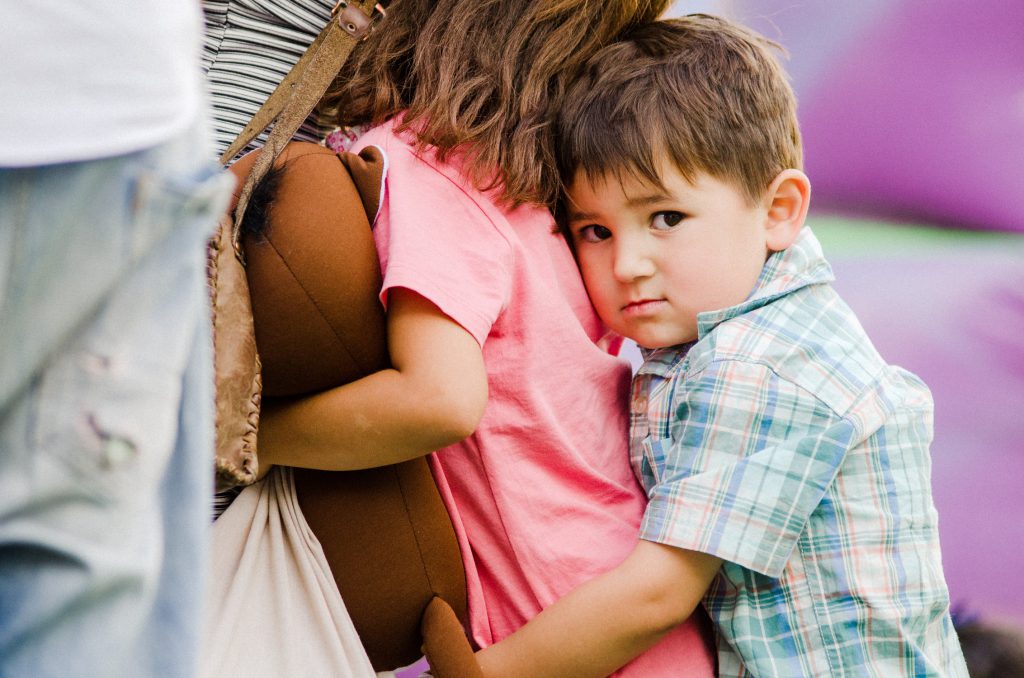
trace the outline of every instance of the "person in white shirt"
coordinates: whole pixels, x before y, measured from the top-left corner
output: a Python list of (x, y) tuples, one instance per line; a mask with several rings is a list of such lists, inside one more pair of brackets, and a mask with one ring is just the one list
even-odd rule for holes
[(3, 4), (4, 35), (0, 42), (0, 150), (0, 676), (190, 677), (197, 672), (203, 579), (212, 477), (212, 370), (209, 304), (205, 283), (205, 244), (226, 204), (233, 181), (212, 163), (199, 56), (202, 23), (197, 2), (82, 0), (73, 3), (21, 0)]

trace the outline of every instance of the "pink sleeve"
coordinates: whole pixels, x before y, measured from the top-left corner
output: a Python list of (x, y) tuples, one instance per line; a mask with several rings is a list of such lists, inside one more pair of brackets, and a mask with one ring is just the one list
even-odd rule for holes
[(482, 346), (492, 326), (508, 300), (511, 286), (511, 248), (497, 226), (475, 201), (486, 198), (459, 180), (455, 172), (439, 171), (426, 160), (415, 155), (409, 147), (391, 136), (383, 143), (388, 162), (384, 201), (374, 228), (375, 238), (383, 272), (381, 300), (386, 306), (388, 290), (397, 287), (407, 288), (423, 296), (470, 333)]

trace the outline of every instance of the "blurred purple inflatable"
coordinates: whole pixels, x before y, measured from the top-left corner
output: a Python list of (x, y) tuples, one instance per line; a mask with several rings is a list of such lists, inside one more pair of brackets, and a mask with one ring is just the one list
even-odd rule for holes
[[(857, 313), (883, 358), (917, 373), (930, 387), (935, 403), (935, 437), (931, 448), (933, 495), (938, 512), (945, 573), (953, 602), (977, 614), (1024, 623), (1024, 588), (1019, 581), (1024, 557), (1024, 248), (1024, 237), (951, 231), (820, 219), (817, 231), (836, 271), (836, 288)], [(900, 233), (897, 243), (878, 231), (883, 229)], [(845, 230), (847, 245), (835, 237)]]
[(743, 0), (714, 3), (691, 3), (681, 0), (674, 5), (677, 12), (707, 9), (731, 16), (785, 45), (791, 56), (789, 67), (799, 98), (808, 172), (812, 179), (816, 206), (976, 229), (1024, 232), (1024, 3), (1020, 0), (861, 0), (855, 3), (824, 0)]

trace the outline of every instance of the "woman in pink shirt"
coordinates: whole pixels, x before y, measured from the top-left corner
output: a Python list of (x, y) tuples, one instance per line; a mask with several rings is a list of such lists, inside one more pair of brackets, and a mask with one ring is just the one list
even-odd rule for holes
[[(552, 126), (568, 83), (588, 57), (630, 25), (657, 17), (666, 0), (400, 0), (345, 67), (352, 76), (327, 96), (342, 124), (374, 126), (354, 147), (379, 146), (389, 160), (384, 197), (374, 231), (384, 277), (380, 298), (387, 308), (389, 347), (394, 367), (282, 409), (265, 411), (261, 435), (261, 463), (341, 470), (395, 463), (434, 451), (432, 467), (460, 538), (468, 580), (472, 639), (481, 648), (502, 639), (574, 587), (619, 564), (634, 547), (646, 500), (629, 467), (627, 444), (629, 364), (611, 354), (565, 242), (556, 233), (549, 209), (558, 190)], [(621, 672), (625, 676), (713, 676), (713, 658), (703, 628), (692, 623), (678, 628)]]

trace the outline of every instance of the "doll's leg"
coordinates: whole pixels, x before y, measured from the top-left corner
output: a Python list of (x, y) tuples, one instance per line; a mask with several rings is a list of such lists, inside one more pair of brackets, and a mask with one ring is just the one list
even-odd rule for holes
[(452, 608), (445, 601), (435, 596), (428, 605), (422, 619), (421, 628), (424, 641), (423, 651), (430, 666), (430, 674), (435, 678), (479, 678), (483, 677), (463, 628)]

